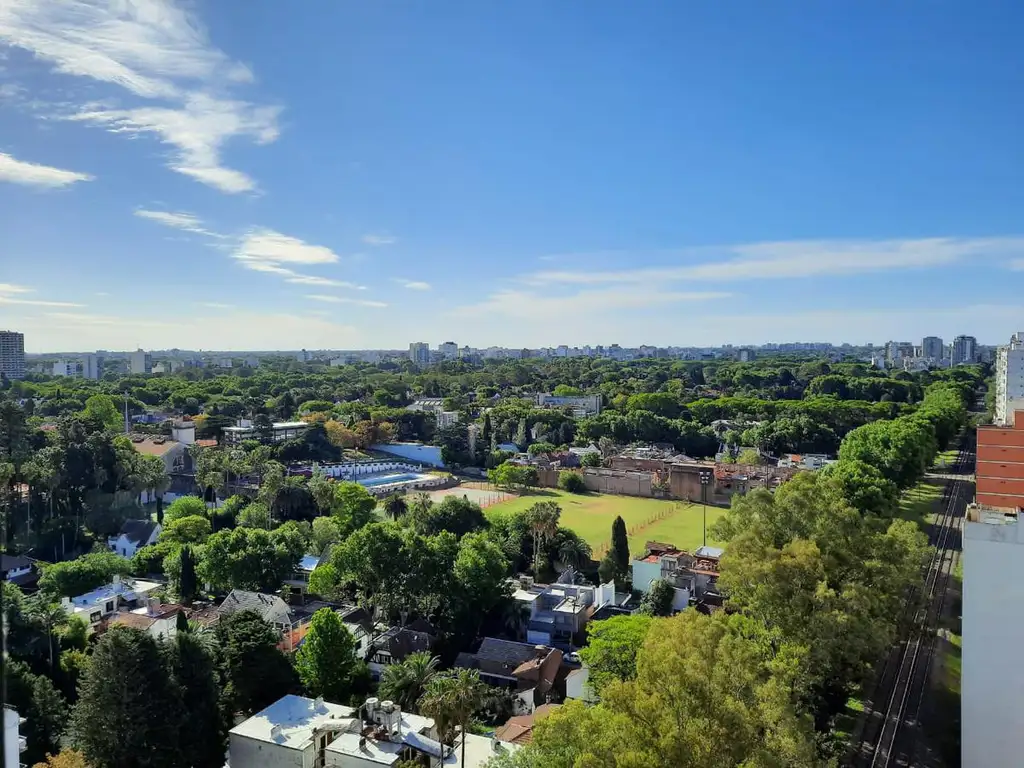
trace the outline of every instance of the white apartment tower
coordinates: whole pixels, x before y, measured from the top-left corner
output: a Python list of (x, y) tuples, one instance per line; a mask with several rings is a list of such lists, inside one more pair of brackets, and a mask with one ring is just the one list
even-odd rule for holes
[(82, 375), (78, 362), (74, 360), (59, 360), (53, 363), (52, 372), (52, 376), (69, 377), (77, 378)]
[(15, 380), (23, 379), (25, 374), (24, 336), (21, 332), (0, 330), (0, 378)]
[(1024, 410), (1024, 332), (1017, 332), (1011, 338), (1010, 344), (997, 347), (996, 351), (994, 383), (995, 387), (995, 400), (994, 421), (997, 425), (1008, 426), (1014, 425), (1014, 414), (1017, 409)]
[(139, 348), (136, 352), (130, 353), (129, 360), (131, 374), (148, 374), (152, 372), (152, 359), (151, 354)]
[(921, 357), (933, 359), (937, 361), (944, 359), (944, 347), (943, 340), (939, 337), (930, 336), (922, 338), (921, 349)]
[(957, 365), (973, 363), (977, 357), (977, 341), (975, 337), (962, 335), (955, 337), (953, 342), (950, 356), (952, 365)]
[(103, 372), (104, 358), (97, 354), (87, 354), (82, 356), (82, 375), (84, 378), (97, 380), (102, 378)]
[(459, 349), (457, 344), (451, 341), (446, 341), (438, 346), (438, 351), (441, 357), (446, 360), (453, 360), (458, 357)]
[(409, 358), (413, 363), (422, 364), (428, 364), (430, 361), (430, 352), (429, 345), (425, 342), (414, 342), (409, 344)]

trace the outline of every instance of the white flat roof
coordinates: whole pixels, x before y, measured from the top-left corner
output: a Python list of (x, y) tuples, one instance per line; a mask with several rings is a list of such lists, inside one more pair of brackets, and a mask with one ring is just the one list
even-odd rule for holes
[(513, 598), (518, 601), (529, 602), (534, 601), (540, 597), (541, 593), (530, 592), (520, 589), (516, 589), (513, 594)]
[[(318, 707), (316, 700), (294, 695), (287, 695), (231, 729), (229, 734), (300, 750), (312, 744), (313, 730), (326, 722), (351, 720), (356, 710), (347, 706), (321, 701)], [(278, 735), (273, 737), (272, 732), (276, 725), (280, 727)]]
[[(508, 754), (518, 751), (522, 747), (517, 744), (492, 739), (488, 737), (467, 733), (465, 745), (466, 749), (466, 759), (465, 764), (466, 768), (483, 768), (490, 759), (501, 754)], [(455, 751), (444, 760), (444, 765), (461, 766), (461, 739), (456, 739)]]
[[(360, 748), (361, 732), (351, 732), (340, 734), (326, 746), (326, 751), (353, 756), (372, 763), (391, 765), (399, 759), (399, 753), (407, 746), (416, 746), (419, 740), (414, 737), (401, 742), (387, 741), (380, 741), (367, 737), (364, 744)], [(435, 722), (431, 719), (402, 711), (400, 729), (401, 734), (421, 734), (432, 730)]]

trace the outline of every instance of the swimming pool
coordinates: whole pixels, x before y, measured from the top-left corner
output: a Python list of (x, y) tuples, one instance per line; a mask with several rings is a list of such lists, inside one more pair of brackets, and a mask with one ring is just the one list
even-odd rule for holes
[(426, 475), (407, 473), (394, 473), (390, 474), (361, 478), (356, 481), (367, 487), (375, 487), (384, 485), (409, 482), (430, 479), (430, 476)]

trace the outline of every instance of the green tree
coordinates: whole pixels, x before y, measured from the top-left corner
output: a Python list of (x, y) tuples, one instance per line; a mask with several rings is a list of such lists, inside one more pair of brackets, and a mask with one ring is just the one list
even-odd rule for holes
[(185, 605), (189, 605), (198, 596), (198, 581), (196, 567), (196, 558), (192, 546), (185, 545), (181, 547), (179, 554), (179, 568), (176, 591), (180, 599)]
[(628, 536), (624, 520), (621, 516), (617, 516), (613, 522), (611, 530), (611, 546), (602, 561), (599, 571), (600, 578), (605, 582), (613, 580), (618, 584), (625, 584), (630, 578), (630, 556), (628, 546)]
[(447, 495), (439, 504), (417, 505), (406, 517), (404, 521), (419, 533), (426, 535), (434, 535), (443, 531), (448, 531), (460, 537), (470, 532), (483, 529), (488, 525), (480, 506), (465, 497)]
[(401, 662), (387, 666), (383, 671), (378, 695), (383, 699), (394, 701), (404, 711), (417, 712), (419, 702), (431, 680), (438, 672), (440, 659), (425, 652), (416, 652), (409, 655)]
[(339, 522), (335, 519), (331, 517), (319, 517), (312, 522), (311, 531), (311, 552), (318, 555), (323, 554), (327, 547), (342, 541), (342, 534)]
[(204, 501), (200, 498), (196, 496), (183, 496), (174, 500), (168, 507), (164, 514), (164, 525), (168, 525), (175, 520), (179, 518), (194, 516), (209, 517), (209, 511)]
[(227, 744), (227, 723), (220, 705), (221, 691), (217, 662), (212, 643), (204, 637), (190, 631), (179, 631), (169, 645), (169, 664), (171, 676), (180, 690), (182, 699), (181, 744), (182, 755), (180, 764), (194, 768), (222, 768)]
[(648, 768), (731, 768), (738, 765), (807, 768), (819, 765), (810, 720), (795, 713), (791, 688), (794, 681), (789, 670), (799, 666), (799, 652), (784, 648), (775, 655), (771, 645), (740, 617), (708, 616), (687, 610), (672, 619), (661, 619), (651, 628), (637, 659), (636, 679), (610, 682), (603, 690), (600, 704), (591, 708), (578, 701), (570, 702), (535, 724), (533, 741), (511, 765), (550, 768), (641, 766)]
[(340, 482), (335, 484), (334, 500), (331, 507), (332, 513), (339, 521), (344, 531), (351, 532), (361, 528), (373, 520), (373, 514), (377, 504), (376, 500), (366, 489), (363, 485), (355, 482)]
[(72, 597), (80, 595), (110, 582), (115, 574), (128, 575), (131, 571), (130, 561), (111, 552), (92, 552), (73, 560), (43, 565), (39, 583), (40, 590), (49, 595), (56, 597)]
[(605, 620), (590, 622), (587, 627), (588, 643), (578, 652), (589, 669), (588, 683), (598, 695), (612, 681), (626, 681), (636, 679), (636, 659), (652, 625), (651, 615), (639, 614), (615, 616)]
[(558, 484), (560, 488), (574, 494), (581, 494), (586, 492), (586, 486), (582, 474), (572, 471), (563, 471), (559, 473)]
[(670, 583), (662, 579), (655, 579), (650, 586), (649, 590), (644, 596), (641, 602), (640, 611), (651, 616), (664, 617), (672, 614), (675, 591)]
[(499, 487), (511, 490), (523, 490), (537, 486), (538, 481), (538, 475), (536, 467), (515, 464), (507, 461), (488, 471), (488, 481)]
[(298, 682), (294, 671), (286, 656), (277, 648), (279, 636), (273, 627), (253, 611), (240, 611), (221, 620), (216, 627), (216, 636), (220, 649), (226, 682), (223, 705), (228, 712), (249, 715), (261, 710), (283, 696), (295, 692)]
[(197, 571), (202, 580), (216, 590), (225, 591), (236, 588), (272, 593), (277, 591), (286, 577), (294, 572), (305, 549), (305, 542), (291, 531), (284, 529), (269, 531), (239, 527), (229, 531), (221, 531), (212, 535), (204, 546)]
[(321, 696), (330, 701), (340, 703), (346, 700), (351, 692), (352, 678), (358, 665), (356, 641), (343, 623), (339, 614), (330, 608), (321, 608), (312, 616), (310, 629), (296, 655), (296, 669), (303, 685), (311, 696)]
[(313, 473), (307, 483), (307, 487), (320, 513), (324, 515), (330, 514), (334, 498), (334, 483), (324, 472), (319, 466), (314, 466)]
[(894, 517), (898, 508), (898, 488), (875, 467), (860, 460), (848, 459), (839, 461), (824, 468), (821, 472), (824, 476), (833, 478), (839, 485), (843, 494), (852, 506), (864, 514), (871, 514), (886, 518)]
[(183, 713), (180, 689), (168, 672), (163, 655), (155, 640), (144, 632), (123, 626), (115, 626), (106, 632), (97, 644), (89, 666), (83, 676), (79, 698), (72, 716), (72, 740), (95, 768), (121, 768), (143, 764), (148, 766), (173, 768), (182, 765), (181, 718)]
[(4, 702), (14, 707), (27, 722), (20, 732), (27, 740), (27, 749), (23, 756), (26, 762), (44, 759), (46, 753), (59, 751), (60, 740), (67, 727), (67, 702), (46, 676), (33, 674), (27, 665), (18, 659), (4, 659), (8, 700)]
[(582, 465), (585, 467), (597, 468), (603, 466), (603, 459), (600, 452), (592, 452), (584, 455), (581, 461)]
[(385, 512), (393, 521), (397, 521), (408, 512), (408, 505), (403, 495), (398, 493), (392, 493), (384, 499), (383, 507)]
[(123, 432), (125, 428), (122, 414), (110, 395), (96, 394), (88, 398), (85, 402), (85, 407), (83, 415), (87, 418), (95, 420), (110, 430), (116, 432)]
[(202, 544), (210, 535), (212, 531), (212, 526), (210, 521), (206, 516), (198, 515), (183, 517), (177, 517), (166, 524), (159, 535), (159, 541), (178, 545), (187, 544)]
[(461, 766), (465, 768), (465, 736), (475, 711), (479, 708), (485, 694), (485, 686), (480, 680), (478, 670), (458, 669), (436, 675), (428, 682), (420, 704), (421, 711), (428, 716), (434, 718), (442, 741), (454, 746), (457, 731), (461, 734), (462, 748)]
[(237, 515), (236, 522), (239, 527), (268, 530), (270, 530), (274, 527), (270, 508), (263, 502), (256, 501), (249, 504), (242, 509)]

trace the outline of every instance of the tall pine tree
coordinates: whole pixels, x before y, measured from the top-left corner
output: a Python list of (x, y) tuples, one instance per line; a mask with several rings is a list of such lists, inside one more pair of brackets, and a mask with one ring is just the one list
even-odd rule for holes
[(618, 584), (622, 584), (628, 581), (630, 574), (629, 570), (630, 562), (627, 531), (624, 521), (621, 516), (617, 516), (613, 522), (611, 533), (611, 547), (602, 560), (599, 569), (599, 575), (603, 581), (613, 580)]
[(93, 768), (126, 768), (143, 765), (149, 768), (174, 768), (187, 764), (183, 759), (181, 737), (182, 701), (179, 686), (169, 673), (164, 655), (154, 639), (140, 630), (116, 625), (103, 635), (97, 645), (81, 682), (79, 700), (72, 714), (72, 739), (75, 747), (81, 750)]
[(170, 670), (181, 691), (183, 705), (182, 734), (182, 764), (191, 768), (222, 768), (227, 744), (227, 725), (220, 706), (221, 688), (218, 676), (216, 660), (211, 642), (212, 636), (179, 630), (169, 647)]
[(189, 605), (194, 599), (198, 593), (198, 581), (196, 571), (196, 559), (191, 546), (186, 545), (181, 548), (180, 555), (180, 571), (178, 581), (178, 591), (180, 599), (185, 605)]

